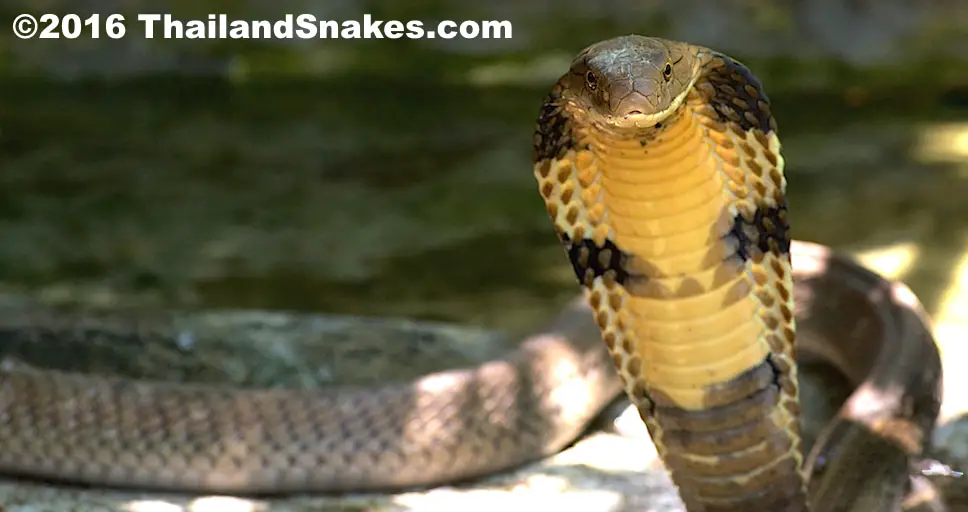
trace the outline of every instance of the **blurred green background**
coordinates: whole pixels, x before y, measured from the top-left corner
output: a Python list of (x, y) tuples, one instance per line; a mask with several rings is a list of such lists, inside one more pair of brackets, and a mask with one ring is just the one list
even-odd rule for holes
[[(542, 96), (578, 50), (594, 41), (631, 32), (675, 38), (708, 45), (746, 61), (765, 83), (774, 103), (785, 147), (796, 236), (855, 252), (885, 273), (907, 280), (944, 325), (968, 324), (955, 314), (967, 300), (968, 201), (968, 5), (959, 1), (696, 0), (583, 2), (542, 0), (294, 1), (269, 2), (96, 0), (10, 1), (0, 6), (0, 18), (11, 20), (20, 12), (128, 14), (128, 33), (123, 39), (21, 40), (2, 30), (0, 138), (0, 287), (53, 299), (101, 303), (128, 302), (185, 307), (243, 307), (402, 315), (458, 321), (516, 330), (536, 324), (577, 291), (543, 210), (530, 169), (531, 130)], [(366, 13), (383, 20), (507, 20), (513, 23), (512, 39), (248, 41), (145, 40), (133, 16), (145, 12), (171, 13), (187, 19), (218, 11), (240, 19), (277, 19), (286, 13), (311, 13), (322, 19), (359, 20)]]

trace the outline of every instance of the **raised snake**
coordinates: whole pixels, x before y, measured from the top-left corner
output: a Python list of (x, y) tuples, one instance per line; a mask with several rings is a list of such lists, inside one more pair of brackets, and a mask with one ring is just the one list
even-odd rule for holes
[[(547, 96), (535, 130), (533, 168), (548, 214), (588, 299), (627, 396), (637, 408), (689, 511), (765, 510), (799, 512), (812, 508), (801, 437), (794, 284), (784, 162), (770, 101), (758, 79), (738, 60), (701, 46), (655, 38), (628, 35), (593, 44), (581, 51)], [(929, 392), (914, 395), (928, 401), (906, 403), (880, 430), (901, 440), (909, 453), (918, 453), (937, 411), (937, 381)], [(816, 498), (818, 509), (827, 510), (826, 498)]]
[[(83, 369), (43, 369), (15, 364), (0, 366), (0, 473), (97, 485), (230, 493), (334, 492), (402, 489), (466, 480), (553, 454), (574, 440), (607, 403), (624, 389), (641, 412), (689, 510), (806, 510), (807, 478), (815, 510), (841, 510), (872, 499), (886, 511), (907, 492), (908, 461), (922, 452), (937, 415), (940, 399), (940, 362), (921, 306), (905, 286), (889, 282), (816, 245), (790, 241), (786, 226), (782, 160), (768, 101), (755, 78), (738, 62), (708, 49), (656, 39), (630, 37), (607, 41), (584, 50), (550, 95), (539, 117), (535, 140), (535, 172), (548, 208), (588, 293), (501, 360), (382, 386), (304, 390), (256, 390), (152, 381), (85, 373)], [(173, 318), (79, 318), (32, 305), (0, 315), (0, 354), (10, 361), (26, 348), (89, 340), (170, 340), (186, 332)], [(793, 333), (795, 313), (798, 358), (816, 357), (837, 367), (858, 387), (805, 462), (800, 452)], [(882, 475), (871, 483), (892, 491), (871, 493), (868, 485), (841, 485), (875, 466)], [(644, 128), (629, 128), (614, 109), (634, 110)], [(772, 448), (731, 456), (741, 443)], [(771, 466), (770, 478), (748, 478)], [(702, 253), (675, 252), (693, 245)]]

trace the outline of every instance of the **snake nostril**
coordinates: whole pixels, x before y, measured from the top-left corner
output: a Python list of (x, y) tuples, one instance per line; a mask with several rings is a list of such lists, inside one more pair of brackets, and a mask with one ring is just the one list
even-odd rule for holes
[(638, 110), (632, 110), (628, 112), (627, 111), (627, 115), (641, 115), (642, 113), (642, 111)]

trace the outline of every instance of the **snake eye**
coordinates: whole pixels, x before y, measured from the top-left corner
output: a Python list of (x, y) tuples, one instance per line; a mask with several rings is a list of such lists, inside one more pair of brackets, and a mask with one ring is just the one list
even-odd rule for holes
[(666, 80), (668, 80), (671, 78), (673, 69), (671, 63), (666, 63), (665, 67), (663, 69), (663, 75)]
[(597, 79), (592, 71), (588, 71), (585, 76), (586, 81), (586, 85), (590, 90), (594, 91), (597, 87)]

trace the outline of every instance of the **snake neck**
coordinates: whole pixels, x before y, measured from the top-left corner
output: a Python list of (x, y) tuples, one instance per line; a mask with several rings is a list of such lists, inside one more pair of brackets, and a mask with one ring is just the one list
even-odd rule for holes
[[(589, 295), (589, 300), (629, 397), (636, 404), (679, 488), (696, 488), (697, 500), (734, 510), (753, 504), (788, 503), (791, 510), (802, 510), (804, 497), (799, 439), (797, 374), (793, 354), (792, 284), (788, 252), (784, 252), (786, 231), (782, 167), (775, 136), (722, 121), (700, 83), (678, 110), (656, 126), (634, 131), (608, 130), (575, 116), (579, 148), (560, 162), (558, 172), (570, 171), (572, 181), (556, 186), (561, 200), (580, 202), (581, 208), (564, 205), (554, 208), (572, 228), (558, 227), (574, 241), (584, 237), (592, 243), (568, 251)], [(731, 478), (750, 495), (731, 503), (720, 484)], [(588, 274), (597, 265), (619, 269), (617, 273)], [(568, 183), (573, 183), (578, 198), (573, 200)]]
[(798, 423), (799, 397), (794, 349), (793, 288), (782, 157), (769, 102), (760, 85), (745, 66), (721, 54), (701, 50), (702, 65), (691, 88), (672, 114), (653, 126), (631, 130), (622, 123), (609, 123), (566, 76), (551, 90), (535, 125), (534, 170), (547, 210), (580, 283), (585, 289), (603, 338), (628, 395), (640, 413), (689, 511), (766, 510), (801, 512), (807, 508)]
[(728, 191), (729, 177), (724, 173), (703, 120), (686, 103), (656, 127), (621, 134), (590, 125), (584, 133), (593, 163), (587, 167), (599, 185), (593, 202), (601, 205), (600, 222), (610, 227), (615, 244), (631, 257), (625, 265), (632, 276), (620, 297), (634, 340), (627, 371), (644, 382), (652, 394), (660, 394), (675, 406), (694, 411), (709, 406), (705, 387), (728, 381), (761, 364), (771, 351), (766, 339), (767, 329), (755, 319), (761, 305), (753, 291), (753, 280), (739, 252), (738, 238), (731, 234), (737, 209)]

